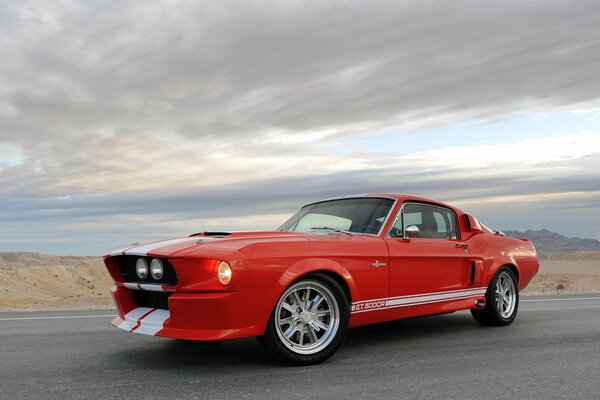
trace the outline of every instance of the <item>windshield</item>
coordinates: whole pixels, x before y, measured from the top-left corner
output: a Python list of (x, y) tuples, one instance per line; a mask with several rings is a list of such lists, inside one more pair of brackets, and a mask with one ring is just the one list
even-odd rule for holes
[(373, 198), (353, 198), (327, 201), (305, 206), (277, 230), (283, 231), (290, 231), (310, 233), (347, 232), (353, 233), (378, 234), (394, 203), (391, 199), (371, 197)]

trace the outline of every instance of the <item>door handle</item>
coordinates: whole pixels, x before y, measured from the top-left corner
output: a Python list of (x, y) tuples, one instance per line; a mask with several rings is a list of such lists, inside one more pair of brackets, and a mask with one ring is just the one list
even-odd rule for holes
[(465, 253), (468, 250), (469, 246), (469, 244), (465, 243), (457, 243), (456, 246), (456, 248), (460, 248), (464, 249)]

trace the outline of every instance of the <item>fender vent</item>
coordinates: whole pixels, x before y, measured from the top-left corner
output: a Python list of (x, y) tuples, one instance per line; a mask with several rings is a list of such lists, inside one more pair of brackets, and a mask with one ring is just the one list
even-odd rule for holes
[(467, 273), (467, 284), (472, 285), (480, 284), (483, 274), (483, 261), (475, 259), (470, 261), (468, 266)]
[(467, 282), (468, 284), (472, 284), (475, 282), (476, 272), (476, 265), (475, 261), (471, 261), (469, 266), (468, 273), (468, 277)]

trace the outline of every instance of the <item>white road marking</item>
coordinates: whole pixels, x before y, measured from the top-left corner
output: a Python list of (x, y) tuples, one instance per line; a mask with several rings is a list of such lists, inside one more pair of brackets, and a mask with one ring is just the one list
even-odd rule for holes
[(18, 317), (0, 318), (0, 321), (5, 321), (26, 320), (37, 320), (60, 319), (65, 319), (88, 318), (98, 318), (115, 317), (117, 314), (100, 314), (98, 315), (88, 315), (66, 316), (49, 316), (27, 317)]
[(541, 299), (521, 299), (520, 302), (539, 302), (558, 301), (574, 301), (595, 300), (600, 300), (600, 297), (584, 297), (582, 298), (561, 298)]

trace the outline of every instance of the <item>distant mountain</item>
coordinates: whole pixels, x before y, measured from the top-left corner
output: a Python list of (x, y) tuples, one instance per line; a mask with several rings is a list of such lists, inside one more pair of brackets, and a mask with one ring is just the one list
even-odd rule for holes
[(600, 241), (595, 239), (591, 239), (575, 237), (567, 237), (545, 229), (540, 230), (528, 230), (524, 232), (509, 230), (502, 230), (506, 235), (517, 238), (527, 238), (534, 244), (539, 254), (544, 255), (581, 251), (600, 251)]

